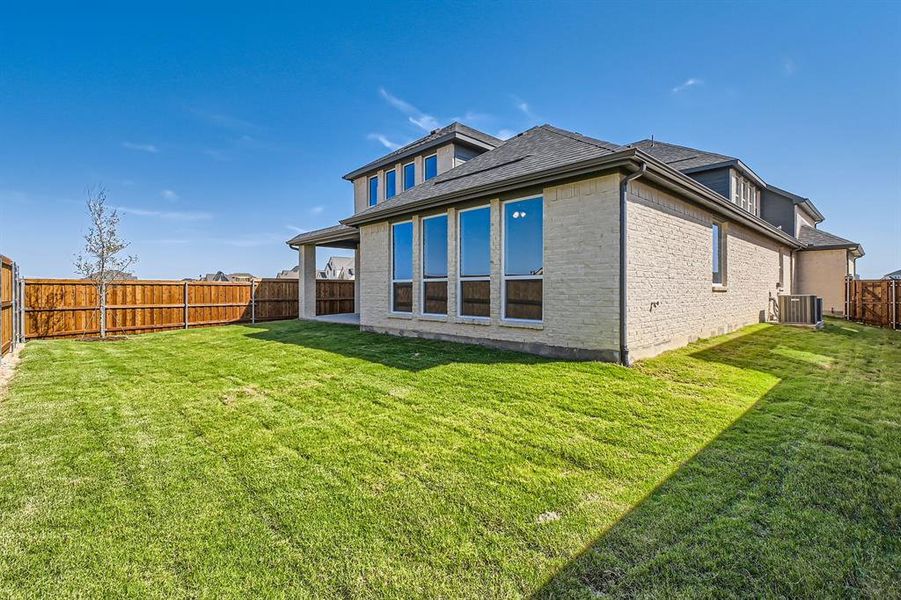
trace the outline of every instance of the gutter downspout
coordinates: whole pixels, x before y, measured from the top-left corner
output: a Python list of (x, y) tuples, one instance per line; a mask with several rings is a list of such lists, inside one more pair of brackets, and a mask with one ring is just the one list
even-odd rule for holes
[(647, 169), (647, 164), (642, 161), (639, 170), (624, 177), (620, 184), (620, 218), (619, 222), (620, 234), (619, 238), (620, 250), (619, 279), (619, 310), (620, 332), (619, 349), (620, 363), (625, 366), (631, 366), (628, 344), (627, 283), (627, 245), (628, 239), (627, 198), (629, 183), (645, 174)]

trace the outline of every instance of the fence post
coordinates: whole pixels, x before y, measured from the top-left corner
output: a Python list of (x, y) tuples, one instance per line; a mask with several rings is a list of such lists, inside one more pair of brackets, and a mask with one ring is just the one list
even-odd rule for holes
[(183, 300), (184, 306), (183, 311), (184, 329), (189, 329), (189, 282), (185, 280), (184, 285), (184, 291)]
[(252, 324), (255, 324), (256, 320), (255, 319), (255, 299), (256, 281), (251, 280), (251, 310)]
[(20, 276), (20, 283), (19, 290), (20, 296), (19, 303), (20, 337), (20, 343), (24, 343), (26, 341), (25, 328), (25, 320), (24, 316), (25, 312), (25, 293), (26, 283), (25, 279)]

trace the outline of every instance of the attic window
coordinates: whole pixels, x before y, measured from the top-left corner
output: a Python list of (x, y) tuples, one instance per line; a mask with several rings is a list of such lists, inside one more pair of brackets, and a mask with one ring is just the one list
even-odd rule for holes
[(760, 190), (747, 178), (737, 172), (733, 171), (731, 179), (731, 201), (752, 214), (759, 216), (760, 204)]

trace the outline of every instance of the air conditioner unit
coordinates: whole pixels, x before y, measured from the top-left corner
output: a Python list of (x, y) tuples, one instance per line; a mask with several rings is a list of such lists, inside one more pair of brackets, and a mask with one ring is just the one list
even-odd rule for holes
[(822, 307), (822, 299), (813, 294), (786, 294), (778, 296), (779, 316), (779, 322), (785, 324), (819, 327), (823, 326)]

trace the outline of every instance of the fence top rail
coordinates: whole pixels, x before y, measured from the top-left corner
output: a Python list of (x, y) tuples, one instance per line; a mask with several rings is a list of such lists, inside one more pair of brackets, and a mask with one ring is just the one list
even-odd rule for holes
[(9, 258), (3, 255), (0, 255), (0, 263), (7, 265), (12, 265), (13, 261)]
[[(255, 283), (268, 282), (297, 283), (297, 280), (292, 279), (262, 278), (262, 279), (250, 282), (233, 282), (211, 281), (185, 280), (149, 279), (127, 280), (113, 280), (106, 283), (117, 285), (146, 285), (150, 284), (181, 285), (187, 284), (192, 285), (249, 286)], [(46, 283), (50, 284), (55, 283), (64, 284), (82, 284), (89, 285), (96, 284), (96, 281), (82, 279), (68, 278), (25, 278), (26, 283), (39, 284)], [(346, 281), (351, 282), (354, 280), (318, 280), (321, 281)]]

